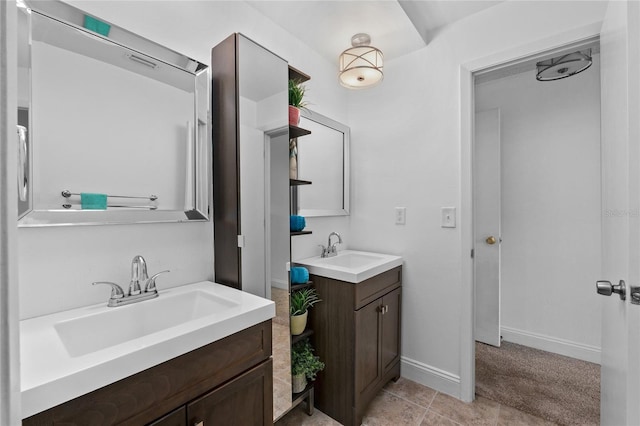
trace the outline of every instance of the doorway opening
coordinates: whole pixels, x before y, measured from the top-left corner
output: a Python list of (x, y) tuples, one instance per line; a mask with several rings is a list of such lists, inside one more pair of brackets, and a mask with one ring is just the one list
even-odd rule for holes
[[(593, 277), (601, 274), (600, 80), (598, 39), (593, 38), (517, 61), (473, 73), (474, 126), (472, 152), (473, 248), (474, 323), (475, 358), (475, 394), (557, 423), (599, 423), (600, 299), (592, 289)], [(594, 64), (582, 73), (555, 81), (541, 82), (536, 80), (536, 64), (574, 52), (589, 52)]]

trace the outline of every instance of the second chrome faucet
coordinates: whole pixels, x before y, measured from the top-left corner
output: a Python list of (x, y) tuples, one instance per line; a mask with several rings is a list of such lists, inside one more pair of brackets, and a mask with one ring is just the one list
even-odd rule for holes
[[(133, 258), (131, 266), (131, 279), (127, 295), (119, 284), (111, 282), (101, 281), (92, 283), (93, 285), (102, 284), (111, 286), (111, 295), (108, 304), (109, 307), (113, 307), (122, 306), (158, 297), (158, 293), (155, 281), (160, 274), (171, 272), (168, 270), (162, 271), (155, 274), (151, 277), (148, 276), (146, 262), (142, 256), (138, 255)], [(144, 289), (140, 286), (144, 284)]]
[[(342, 239), (340, 235), (336, 232), (332, 232), (329, 234), (327, 247), (320, 245), (322, 249), (321, 257), (323, 258), (337, 256), (337, 249), (336, 244), (342, 244)], [(331, 245), (331, 240), (332, 236), (336, 236), (339, 240)]]

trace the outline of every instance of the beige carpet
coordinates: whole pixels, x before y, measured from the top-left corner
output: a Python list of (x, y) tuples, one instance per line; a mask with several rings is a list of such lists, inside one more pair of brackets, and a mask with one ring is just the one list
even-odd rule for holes
[(595, 364), (503, 341), (501, 349), (476, 342), (476, 394), (561, 425), (598, 425), (600, 416), (600, 366)]

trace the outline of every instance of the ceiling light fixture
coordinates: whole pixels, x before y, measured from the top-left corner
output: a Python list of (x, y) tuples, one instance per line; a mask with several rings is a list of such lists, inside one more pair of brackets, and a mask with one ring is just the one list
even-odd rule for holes
[(380, 83), (383, 78), (383, 55), (380, 50), (370, 45), (371, 39), (369, 35), (364, 33), (358, 33), (351, 38), (352, 47), (346, 50), (340, 55), (339, 60), (340, 71), (339, 76), (340, 83), (345, 87), (352, 89), (361, 89), (371, 87)]
[(552, 81), (572, 76), (581, 72), (589, 68), (592, 65), (591, 48), (586, 51), (582, 52), (579, 51), (536, 63), (537, 71), (536, 79), (539, 81)]

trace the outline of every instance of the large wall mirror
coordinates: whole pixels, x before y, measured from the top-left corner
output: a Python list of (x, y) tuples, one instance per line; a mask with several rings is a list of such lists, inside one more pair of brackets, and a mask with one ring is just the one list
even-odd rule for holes
[(300, 127), (311, 131), (311, 134), (297, 140), (297, 160), (298, 174), (302, 179), (312, 181), (312, 185), (305, 186), (303, 190), (297, 192), (298, 214), (306, 217), (323, 216), (334, 216), (349, 215), (349, 177), (350, 173), (349, 162), (350, 132), (349, 127), (311, 110), (301, 110)]
[(27, 2), (29, 8), (19, 8), (19, 114), (18, 140), (20, 153), (18, 184), (20, 201), (19, 226), (47, 226), (208, 220), (210, 207), (210, 127), (209, 123), (210, 91), (208, 68), (203, 64), (60, 2)]

